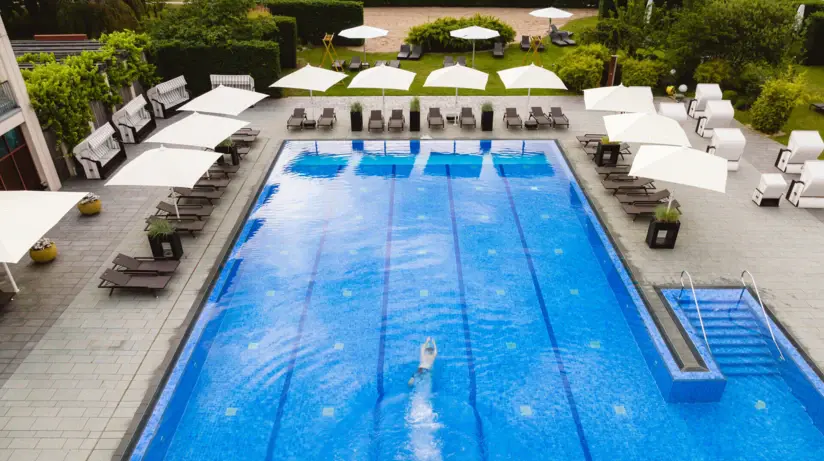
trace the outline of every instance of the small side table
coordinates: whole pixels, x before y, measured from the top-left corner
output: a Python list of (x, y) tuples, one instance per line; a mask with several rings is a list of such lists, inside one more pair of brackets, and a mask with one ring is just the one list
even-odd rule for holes
[(308, 129), (315, 129), (316, 127), (316, 120), (305, 119), (302, 123), (303, 128)]
[(446, 117), (447, 122), (453, 125), (457, 124), (458, 120), (458, 116), (455, 114), (447, 114)]
[(769, 174), (762, 174), (759, 185), (753, 192), (752, 199), (758, 206), (771, 207), (778, 207), (781, 199), (787, 188), (787, 183), (781, 174), (767, 173)]
[(529, 130), (537, 130), (538, 126), (537, 120), (529, 119), (524, 122), (524, 127)]

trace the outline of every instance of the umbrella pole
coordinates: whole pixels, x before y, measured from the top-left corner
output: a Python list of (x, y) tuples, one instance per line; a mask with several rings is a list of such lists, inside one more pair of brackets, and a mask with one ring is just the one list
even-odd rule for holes
[(310, 103), (312, 107), (312, 119), (314, 119), (315, 118), (314, 113), (315, 115), (314, 109), (315, 109), (313, 96), (313, 92), (310, 88), (309, 93), (310, 91)]
[(385, 90), (386, 89), (382, 88), (382, 113), (385, 112)]
[(530, 107), (529, 105), (531, 93), (531, 88), (528, 88), (527, 103), (527, 113), (529, 113)]
[(19, 292), (19, 289), (17, 285), (7, 264), (4, 261), (3, 266), (4, 270), (12, 286), (13, 290), (15, 293)]
[(364, 39), (363, 57), (363, 63), (366, 63), (366, 39)]
[(171, 197), (173, 202), (177, 219), (180, 219), (178, 204), (176, 194), (173, 187), (171, 188), (170, 188), (172, 193)]
[(458, 88), (456, 87), (455, 95), (455, 99), (456, 107), (458, 106)]
[(472, 68), (475, 68), (475, 40), (472, 40), (473, 49), (472, 58)]

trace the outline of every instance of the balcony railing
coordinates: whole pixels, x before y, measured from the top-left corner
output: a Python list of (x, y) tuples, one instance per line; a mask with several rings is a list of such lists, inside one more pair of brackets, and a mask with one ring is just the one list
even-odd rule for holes
[(11, 87), (8, 81), (0, 83), (0, 117), (18, 108), (18, 106), (14, 98)]

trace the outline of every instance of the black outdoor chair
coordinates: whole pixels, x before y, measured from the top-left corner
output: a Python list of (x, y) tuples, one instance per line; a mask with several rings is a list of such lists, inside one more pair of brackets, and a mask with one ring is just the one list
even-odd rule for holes
[(397, 59), (401, 60), (402, 59), (409, 59), (411, 51), (410, 49), (410, 45), (406, 44), (402, 44), (399, 52), (397, 55)]

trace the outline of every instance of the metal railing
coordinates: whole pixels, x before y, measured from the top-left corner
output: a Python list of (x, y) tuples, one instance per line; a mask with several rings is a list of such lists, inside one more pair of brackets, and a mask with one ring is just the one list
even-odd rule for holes
[(688, 278), (691, 288), (693, 300), (695, 304), (696, 309), (703, 336), (709, 352), (712, 353), (711, 348), (708, 341), (700, 308), (697, 301), (697, 297), (695, 291), (693, 281), (690, 274), (685, 270), (681, 272), (680, 279), (681, 287), (681, 291), (678, 298), (679, 302), (685, 288), (684, 279), (685, 274)]
[(18, 104), (17, 104), (13, 94), (12, 90), (8, 81), (0, 83), (0, 117), (11, 111), (18, 108)]
[(754, 277), (748, 270), (743, 270), (740, 277), (742, 285), (742, 290), (739, 298), (739, 302), (743, 296), (744, 292), (748, 287), (745, 279), (745, 275), (749, 275), (750, 278), (764, 317), (766, 325), (769, 331), (771, 337), (779, 353), (781, 360), (785, 360), (783, 354), (776, 340), (772, 329), (770, 320), (767, 314), (763, 303)]

